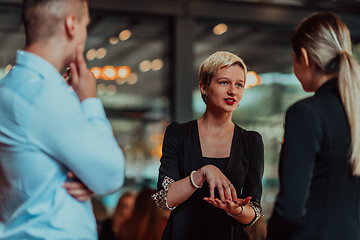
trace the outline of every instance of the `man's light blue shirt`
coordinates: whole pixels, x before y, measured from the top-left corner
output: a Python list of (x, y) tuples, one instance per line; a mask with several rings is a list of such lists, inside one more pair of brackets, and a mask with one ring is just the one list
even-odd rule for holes
[(113, 136), (112, 129), (105, 115), (101, 101), (95, 97), (80, 102), (77, 96), (64, 81), (58, 71), (48, 62), (36, 55), (25, 51), (18, 51), (16, 64), (4, 79), (0, 80), (0, 239), (97, 239), (96, 224), (90, 201), (80, 202), (71, 197), (62, 186), (64, 182), (68, 180), (66, 176), (69, 170), (73, 171), (80, 180), (90, 189), (98, 194), (107, 194), (115, 191), (123, 185), (124, 175), (124, 156)]

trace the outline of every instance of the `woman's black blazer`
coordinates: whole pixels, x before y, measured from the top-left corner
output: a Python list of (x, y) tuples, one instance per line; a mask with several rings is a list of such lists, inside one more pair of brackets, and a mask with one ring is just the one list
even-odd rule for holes
[(280, 189), (273, 213), (268, 224), (268, 240), (340, 240), (360, 240), (360, 178), (352, 175), (349, 159), (349, 152), (350, 136), (348, 122), (344, 108), (340, 98), (337, 79), (332, 79), (321, 86), (316, 92), (314, 96), (303, 100), (290, 107), (286, 116), (284, 142), (282, 148), (279, 167)]
[[(184, 202), (171, 212), (167, 225), (162, 238), (164, 240), (199, 240), (204, 239), (208, 240), (217, 239), (229, 240), (236, 239), (248, 239), (247, 233), (243, 224), (227, 215), (225, 211), (215, 207), (203, 200), (205, 196), (209, 197), (209, 189), (208, 184), (204, 182), (203, 187), (197, 190)], [(254, 201), (260, 203), (262, 191), (262, 178), (264, 165), (263, 154), (264, 155), (262, 137), (256, 132), (247, 131), (235, 125), (235, 127), (229, 162), (224, 172), (227, 177), (235, 187), (240, 198), (251, 196)], [(158, 190), (162, 189), (162, 182), (165, 176), (167, 176), (177, 181), (190, 175), (191, 171), (199, 169), (204, 166), (199, 137), (197, 121), (195, 120), (184, 124), (174, 122), (169, 125), (164, 136), (163, 149), (163, 154), (161, 160), (161, 165), (159, 171)]]

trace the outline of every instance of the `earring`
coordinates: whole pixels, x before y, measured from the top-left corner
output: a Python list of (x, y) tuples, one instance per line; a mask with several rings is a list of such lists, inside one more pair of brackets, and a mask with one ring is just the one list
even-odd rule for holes
[(206, 103), (207, 101), (207, 97), (206, 92), (203, 97), (204, 102)]

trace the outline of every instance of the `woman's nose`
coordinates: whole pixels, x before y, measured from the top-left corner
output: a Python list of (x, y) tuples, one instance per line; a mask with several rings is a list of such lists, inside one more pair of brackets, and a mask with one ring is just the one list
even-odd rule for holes
[(233, 86), (231, 85), (228, 90), (228, 94), (231, 95), (237, 94), (236, 93), (236, 91), (235, 86)]

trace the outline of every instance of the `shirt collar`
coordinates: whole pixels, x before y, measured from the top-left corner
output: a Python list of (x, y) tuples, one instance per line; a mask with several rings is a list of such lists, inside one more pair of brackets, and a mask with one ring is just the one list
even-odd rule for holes
[(18, 50), (17, 53), (16, 63), (17, 65), (25, 67), (34, 71), (40, 75), (43, 79), (52, 83), (65, 83), (61, 75), (58, 71), (54, 66), (44, 59), (32, 53), (22, 50)]

